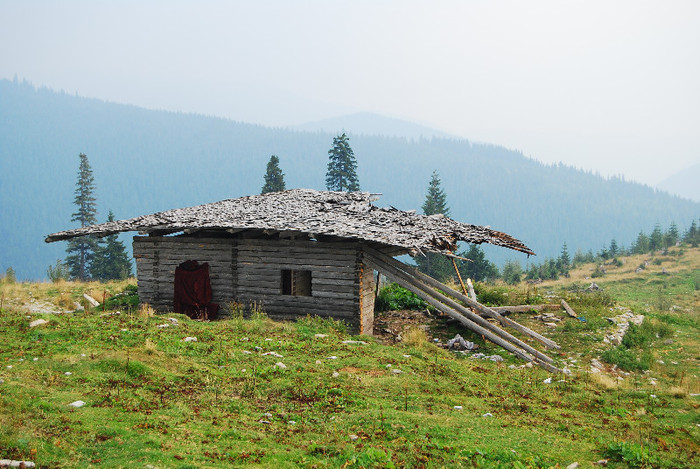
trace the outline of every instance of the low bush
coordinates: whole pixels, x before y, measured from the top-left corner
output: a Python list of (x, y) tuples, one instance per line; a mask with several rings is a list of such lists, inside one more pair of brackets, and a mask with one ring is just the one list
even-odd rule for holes
[(392, 283), (381, 289), (377, 297), (375, 304), (375, 309), (379, 311), (400, 310), (422, 310), (428, 308), (428, 304), (418, 296), (395, 283)]
[(139, 304), (138, 290), (136, 285), (127, 285), (123, 291), (113, 296), (106, 300), (105, 305), (106, 309), (125, 309), (136, 310)]
[(602, 360), (610, 364), (615, 365), (626, 371), (643, 371), (649, 369), (651, 365), (652, 359), (651, 353), (647, 351), (642, 353), (639, 359), (635, 353), (624, 346), (618, 346), (605, 351), (601, 355)]

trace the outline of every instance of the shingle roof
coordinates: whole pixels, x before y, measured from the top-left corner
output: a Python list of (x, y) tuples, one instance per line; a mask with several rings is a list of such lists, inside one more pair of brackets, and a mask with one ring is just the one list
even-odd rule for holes
[(461, 223), (441, 215), (419, 215), (412, 211), (403, 211), (393, 208), (382, 208), (372, 205), (372, 194), (361, 192), (334, 192), (303, 189), (285, 191), (232, 199), (186, 208), (175, 209), (125, 220), (116, 221), (55, 233), (46, 237), (45, 242), (53, 242), (86, 235), (104, 236), (124, 231), (138, 231), (143, 233), (209, 230), (225, 230), (236, 231), (254, 229), (303, 233), (312, 236), (332, 236), (380, 243), (405, 249), (413, 255), (423, 252), (453, 253), (456, 249), (458, 240), (476, 244), (487, 243), (505, 247), (529, 254), (535, 254), (524, 243), (508, 235), (486, 227)]

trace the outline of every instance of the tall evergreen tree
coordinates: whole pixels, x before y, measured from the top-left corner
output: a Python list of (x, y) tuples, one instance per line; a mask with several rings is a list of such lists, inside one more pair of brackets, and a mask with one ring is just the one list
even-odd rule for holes
[(283, 191), (286, 189), (284, 178), (284, 174), (279, 167), (279, 159), (276, 155), (272, 155), (268, 163), (267, 164), (266, 173), (264, 177), (264, 184), (261, 191), (261, 194), (272, 192)]
[[(82, 228), (96, 223), (96, 199), (94, 195), (95, 188), (93, 174), (87, 156), (81, 152), (79, 156), (80, 162), (76, 186), (74, 203), (78, 208), (70, 220), (79, 222)], [(91, 235), (69, 239), (67, 250), (68, 255), (65, 263), (69, 269), (71, 278), (77, 280), (86, 281), (90, 279), (90, 266), (97, 244), (96, 238)]]
[(663, 246), (663, 234), (660, 226), (657, 222), (654, 227), (654, 228), (649, 238), (649, 250), (653, 252), (662, 248)]
[[(455, 273), (451, 260), (441, 254), (433, 253), (426, 253), (425, 256), (420, 256), (416, 258), (419, 270), (441, 281), (445, 281), (453, 277)], [(433, 171), (426, 195), (425, 201), (422, 207), (425, 215), (443, 214), (447, 216), (449, 211), (445, 194), (441, 187), (441, 182), (436, 170)]]
[(475, 281), (483, 281), (494, 280), (499, 277), (498, 268), (494, 263), (486, 259), (485, 253), (482, 248), (475, 244), (470, 244), (468, 250), (458, 254), (460, 256), (471, 260), (469, 261), (461, 261), (459, 269), (460, 273), (463, 278), (470, 278)]
[(422, 207), (423, 211), (425, 215), (442, 214), (449, 217), (449, 209), (447, 205), (446, 195), (441, 187), (441, 181), (437, 171), (433, 171), (429, 184), (425, 202)]
[(694, 247), (697, 247), (700, 242), (700, 230), (695, 220), (693, 220), (690, 227), (684, 236), (683, 241), (689, 244)]
[[(95, 250), (90, 269), (90, 273), (93, 279), (102, 281), (111, 280), (122, 280), (132, 275), (132, 264), (127, 253), (124, 244), (118, 238), (118, 234), (113, 234), (105, 237), (99, 241)], [(110, 209), (107, 222), (114, 222), (114, 215)]]
[(356, 172), (357, 165), (353, 151), (349, 144), (347, 135), (344, 133), (334, 138), (333, 143), (333, 147), (328, 151), (329, 159), (326, 176), (326, 186), (328, 190), (335, 191), (343, 191), (352, 192), (360, 190), (359, 181)]

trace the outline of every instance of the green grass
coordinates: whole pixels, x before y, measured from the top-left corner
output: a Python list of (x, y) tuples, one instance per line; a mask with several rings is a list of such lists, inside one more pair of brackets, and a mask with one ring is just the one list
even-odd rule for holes
[[(696, 467), (700, 462), (698, 398), (690, 395), (698, 390), (697, 310), (658, 311), (631, 298), (654, 296), (655, 278), (626, 283), (609, 275), (602, 293), (582, 293), (571, 287), (571, 282), (525, 290), (504, 287), (501, 292), (511, 301), (544, 298), (554, 288), (586, 321), (561, 316), (559, 327), (550, 331), (528, 314), (511, 316), (562, 344), (562, 350), (549, 353), (573, 371), (569, 376), (553, 376), (536, 367), (521, 367), (522, 362), (461, 329), (464, 338), (478, 342), (486, 354), (499, 353), (506, 359), (501, 363), (476, 360), (415, 340), (389, 347), (367, 337), (350, 337), (342, 323), (310, 317), (294, 323), (275, 323), (261, 314), (207, 323), (193, 321), (182, 315), (148, 317), (135, 314), (103, 315), (99, 312), (30, 316), (17, 304), (0, 309), (0, 423), (0, 458), (25, 459), (47, 468), (100, 467), (218, 468), (233, 467), (438, 467), (531, 468), (564, 467), (577, 460), (583, 468), (604, 457), (610, 459), (609, 467)], [(611, 324), (605, 319), (628, 307), (648, 315), (643, 327), (635, 328), (621, 349), (630, 352), (632, 361), (645, 358), (651, 371), (633, 371), (619, 379), (590, 372), (589, 361), (614, 348), (601, 343)], [(78, 284), (26, 284), (1, 290), (7, 299), (11, 292), (54, 301), (63, 294), (75, 298), (88, 287)], [(692, 308), (692, 297), (672, 297), (681, 308)], [(50, 323), (29, 329), (29, 321), (42, 317)], [(176, 317), (181, 325), (159, 328), (169, 317)], [(362, 339), (367, 345), (341, 344), (345, 339)], [(87, 402), (81, 409), (67, 406), (78, 399)], [(125, 284), (103, 286), (116, 294)], [(451, 326), (438, 328), (446, 336), (455, 332)], [(183, 342), (186, 336), (198, 337), (196, 342)], [(673, 293), (676, 280), (666, 279)], [(283, 356), (263, 355), (271, 350)]]

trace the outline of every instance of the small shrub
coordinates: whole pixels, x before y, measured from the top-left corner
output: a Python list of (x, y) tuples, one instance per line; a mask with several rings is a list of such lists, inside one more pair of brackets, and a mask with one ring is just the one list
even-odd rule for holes
[(138, 310), (137, 315), (140, 318), (149, 318), (154, 316), (155, 315), (155, 311), (149, 304), (145, 303), (143, 304), (142, 304)]
[(392, 283), (380, 290), (375, 303), (375, 309), (379, 311), (402, 310), (422, 310), (428, 308), (428, 304), (418, 296), (395, 283)]
[(499, 306), (508, 304), (509, 301), (508, 290), (502, 287), (491, 287), (479, 282), (475, 287), (475, 292), (479, 302), (488, 306)]
[(622, 345), (629, 349), (633, 347), (644, 348), (650, 345), (655, 339), (668, 337), (673, 335), (673, 329), (668, 325), (661, 322), (648, 319), (638, 326), (634, 324), (631, 324), (624, 337), (622, 343)]
[(12, 284), (16, 283), (16, 277), (15, 270), (11, 267), (7, 267), (5, 275), (3, 279), (4, 283), (8, 284)]
[(632, 468), (642, 468), (654, 466), (656, 462), (651, 453), (649, 446), (643, 446), (636, 443), (624, 442), (611, 442), (607, 447), (604, 453), (604, 457), (616, 462), (623, 462)]
[(47, 269), (47, 275), (52, 282), (56, 283), (62, 280), (68, 280), (70, 273), (68, 268), (60, 259), (56, 261), (55, 265), (50, 265)]
[(596, 267), (592, 274), (591, 275), (592, 278), (599, 278), (604, 276), (605, 274), (605, 270), (599, 266), (596, 266)]
[(404, 333), (403, 337), (403, 341), (406, 345), (414, 347), (420, 347), (428, 342), (428, 338), (426, 333), (424, 329), (414, 326)]
[(643, 371), (649, 369), (652, 361), (652, 357), (650, 352), (646, 352), (642, 353), (640, 358), (637, 358), (636, 354), (632, 351), (623, 346), (618, 346), (605, 351), (601, 355), (601, 359), (609, 364), (616, 365), (621, 369), (628, 371)]
[(226, 303), (226, 309), (228, 312), (231, 319), (243, 319), (244, 315), (244, 305), (237, 301), (231, 301)]
[(107, 299), (104, 306), (108, 309), (128, 309), (133, 310), (138, 307), (139, 303), (138, 289), (136, 285), (127, 285), (123, 291)]

